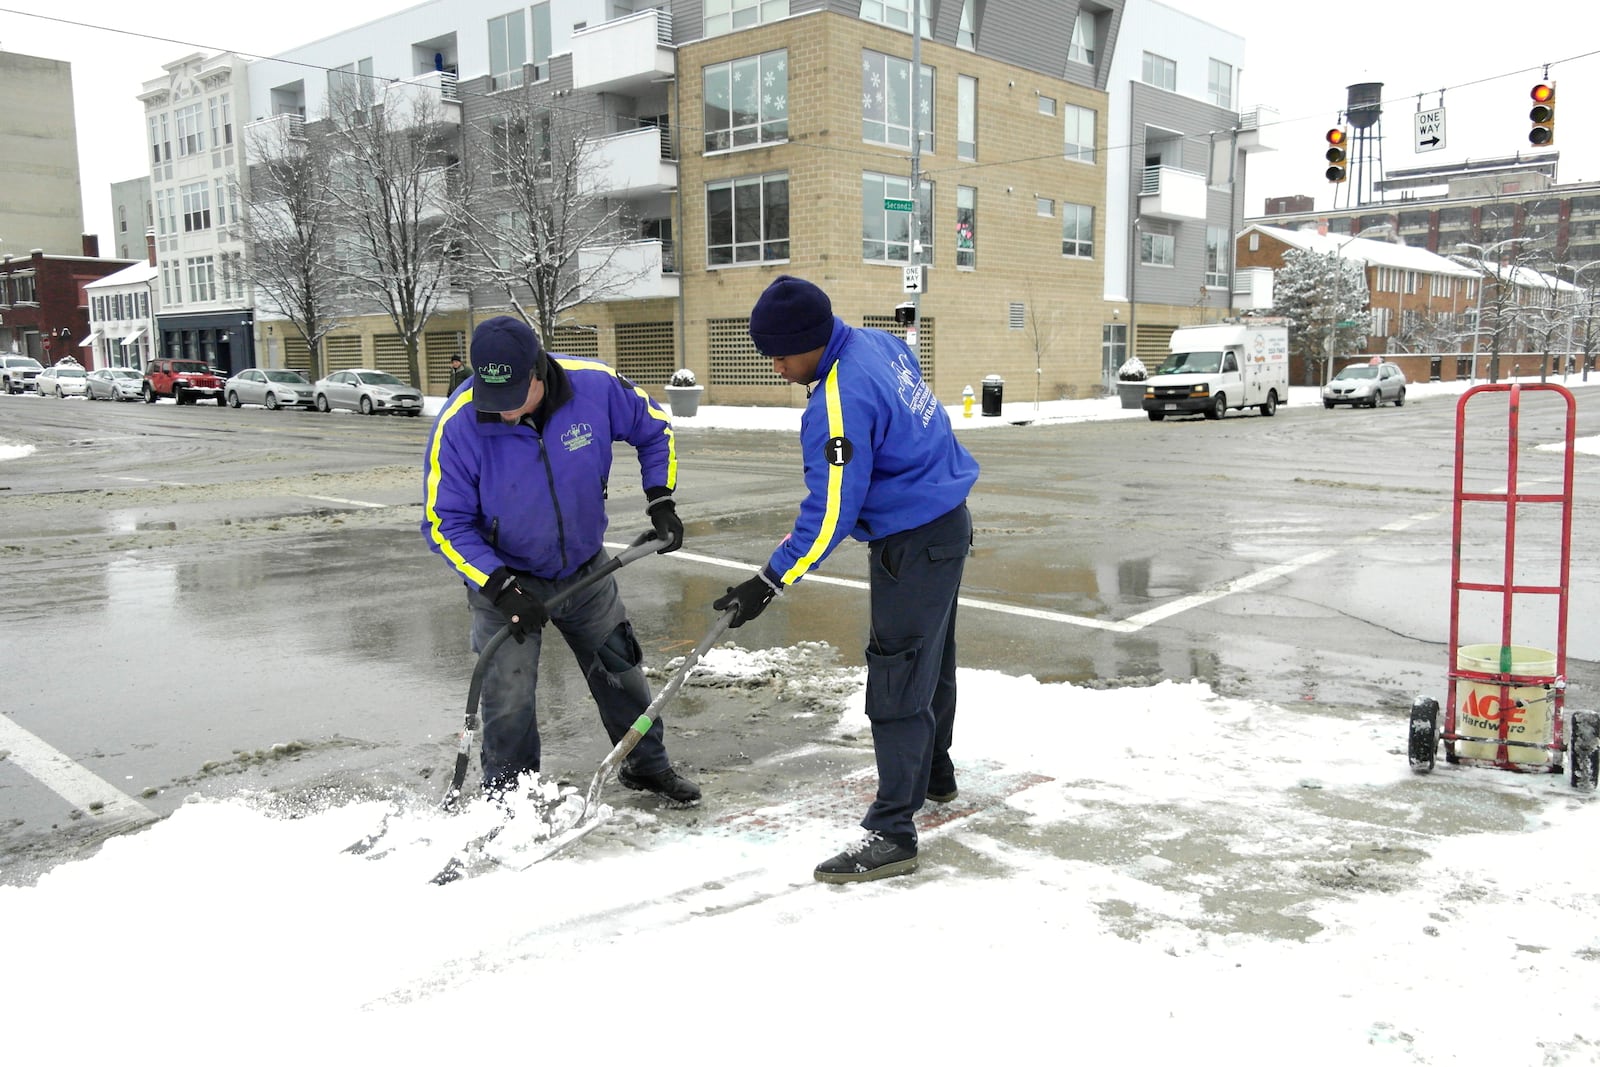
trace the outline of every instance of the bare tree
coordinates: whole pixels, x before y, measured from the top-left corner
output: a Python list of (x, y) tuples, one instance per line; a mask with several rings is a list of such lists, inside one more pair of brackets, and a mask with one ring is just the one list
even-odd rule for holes
[(452, 198), (460, 193), (454, 127), (446, 122), (440, 99), (424, 94), (392, 94), (379, 107), (366, 82), (330, 83), (327, 136), (334, 155), (331, 195), (339, 213), (340, 247), (332, 265), (354, 292), (374, 300), (388, 316), (405, 347), (411, 384), (421, 387), (423, 380), (419, 343), (428, 322), (450, 291), (459, 245), (454, 227)]
[(323, 377), (322, 340), (343, 325), (347, 310), (331, 270), (338, 212), (330, 191), (331, 179), (327, 146), (306, 140), (302, 126), (283, 115), (282, 120), (266, 131), (253, 134), (245, 146), (251, 166), (249, 207), (240, 221), (246, 250), (244, 271), (246, 279), (265, 299), (265, 303), (286, 316), (307, 343), (312, 378)]
[(624, 293), (639, 279), (668, 265), (622, 255), (627, 245), (638, 238), (638, 221), (628, 213), (626, 200), (610, 200), (603, 193), (607, 168), (597, 160), (598, 142), (590, 133), (598, 118), (569, 109), (551, 109), (535, 96), (536, 87), (526, 87), (521, 95), (501, 94), (507, 105), (498, 115), (469, 130), (471, 158), (488, 161), (470, 175), (470, 192), (455, 208), (456, 227), (473, 262), (474, 276), (504, 295), (507, 308), (533, 325), (542, 337), (550, 337), (565, 310), (587, 301)]
[(1032, 283), (1025, 288), (1025, 328), (1027, 342), (1035, 356), (1034, 409), (1038, 411), (1042, 382), (1043, 366), (1054, 351), (1063, 332), (1063, 328), (1057, 303), (1038, 298)]
[(1458, 343), (1459, 337), (1455, 314), (1448, 312), (1404, 310), (1401, 315), (1398, 331), (1391, 341), (1397, 350), (1409, 353), (1425, 353), (1442, 352), (1447, 347)]
[(1552, 359), (1554, 347), (1569, 336), (1576, 309), (1576, 288), (1562, 281), (1555, 274), (1530, 270), (1525, 272), (1524, 285), (1526, 292), (1524, 303), (1524, 317), (1526, 328), (1540, 355), (1540, 381), (1545, 381), (1552, 372), (1561, 373), (1563, 368), (1556, 366)]
[(1480, 273), (1479, 301), (1474, 316), (1474, 369), (1476, 373), (1477, 354), (1487, 338), (1490, 354), (1489, 381), (1499, 382), (1501, 355), (1507, 349), (1517, 349), (1523, 331), (1528, 279), (1536, 273), (1530, 266), (1539, 256), (1534, 239), (1511, 237), (1488, 245), (1464, 244), (1458, 246), (1470, 254), (1451, 257)]

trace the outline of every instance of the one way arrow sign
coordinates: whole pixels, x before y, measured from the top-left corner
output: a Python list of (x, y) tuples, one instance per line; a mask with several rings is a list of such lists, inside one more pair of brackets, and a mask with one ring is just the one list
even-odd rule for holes
[(1434, 151), (1444, 148), (1446, 144), (1445, 121), (1445, 109), (1441, 107), (1432, 110), (1416, 112), (1414, 120), (1415, 137), (1414, 142), (1414, 152), (1419, 153)]

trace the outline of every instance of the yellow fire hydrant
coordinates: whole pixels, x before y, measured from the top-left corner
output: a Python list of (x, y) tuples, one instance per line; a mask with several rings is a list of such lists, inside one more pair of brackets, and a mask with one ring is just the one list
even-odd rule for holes
[(974, 392), (969, 383), (964, 389), (962, 394), (963, 402), (963, 418), (971, 418), (974, 400)]

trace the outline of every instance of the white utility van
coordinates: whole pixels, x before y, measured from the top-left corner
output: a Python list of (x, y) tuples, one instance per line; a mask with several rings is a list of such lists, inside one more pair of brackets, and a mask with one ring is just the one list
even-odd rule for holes
[(1151, 421), (1160, 421), (1170, 414), (1203, 413), (1207, 419), (1221, 419), (1228, 409), (1258, 408), (1264, 416), (1273, 416), (1278, 405), (1288, 400), (1288, 342), (1287, 319), (1278, 318), (1235, 320), (1177, 329), (1171, 336), (1169, 356), (1149, 378), (1142, 405)]

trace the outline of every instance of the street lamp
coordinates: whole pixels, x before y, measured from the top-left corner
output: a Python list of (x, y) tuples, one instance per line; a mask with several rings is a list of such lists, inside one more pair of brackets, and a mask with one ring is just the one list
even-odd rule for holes
[(1465, 242), (1458, 242), (1455, 247), (1459, 254), (1463, 249), (1472, 251), (1480, 274), (1475, 313), (1473, 356), (1469, 383), (1476, 384), (1481, 336), (1481, 312), (1486, 279), (1492, 275), (1498, 285), (1500, 281), (1500, 265), (1497, 260), (1491, 269), (1488, 263), (1488, 256), (1492, 253), (1497, 253), (1502, 246), (1511, 246), (1528, 240), (1528, 238), (1515, 237), (1499, 241), (1486, 246)]
[(1324, 387), (1331, 381), (1331, 367), (1336, 351), (1336, 337), (1339, 314), (1339, 299), (1342, 277), (1342, 251), (1350, 243), (1357, 239), (1383, 234), (1392, 236), (1393, 226), (1389, 223), (1380, 223), (1357, 232), (1336, 246), (1335, 253), (1333, 295), (1329, 326), (1328, 349), (1324, 370)]

